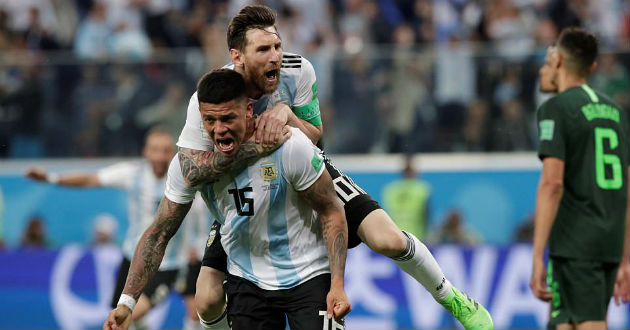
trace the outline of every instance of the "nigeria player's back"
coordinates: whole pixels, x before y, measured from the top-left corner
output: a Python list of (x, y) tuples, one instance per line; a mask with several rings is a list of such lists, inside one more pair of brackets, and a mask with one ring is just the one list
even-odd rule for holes
[[(551, 234), (550, 253), (556, 256), (617, 262), (621, 259), (624, 237), (624, 225), (627, 199), (628, 169), (630, 141), (628, 133), (628, 114), (606, 96), (593, 90), (587, 84), (568, 89), (555, 97), (541, 108), (541, 113), (557, 112), (553, 116), (541, 121), (541, 156), (545, 156), (544, 147), (548, 140), (555, 141), (556, 147), (548, 147), (550, 156), (563, 156), (565, 163), (563, 195)], [(564, 152), (560, 151), (560, 144), (564, 144)], [(547, 139), (543, 141), (544, 133)]]

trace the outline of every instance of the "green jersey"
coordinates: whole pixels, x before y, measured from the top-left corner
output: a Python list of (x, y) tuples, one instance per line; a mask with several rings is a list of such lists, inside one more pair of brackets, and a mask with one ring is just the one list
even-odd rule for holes
[(427, 224), (426, 214), (428, 201), (430, 196), (431, 189), (428, 184), (420, 180), (413, 178), (406, 178), (388, 184), (384, 189), (383, 196), (384, 206), (401, 229), (413, 234), (420, 239), (424, 237)]
[(539, 158), (554, 157), (564, 160), (564, 190), (549, 240), (549, 252), (551, 256), (617, 262), (621, 260), (623, 250), (628, 177), (627, 177), (630, 154), (630, 143), (627, 111), (623, 110), (606, 96), (593, 90), (587, 84), (567, 90), (550, 99), (539, 108), (537, 116), (540, 132)]

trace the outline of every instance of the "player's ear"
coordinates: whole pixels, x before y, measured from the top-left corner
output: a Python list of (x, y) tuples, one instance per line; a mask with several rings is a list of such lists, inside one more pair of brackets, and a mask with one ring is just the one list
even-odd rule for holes
[(590, 65), (589, 69), (589, 73), (590, 73), (594, 72), (597, 68), (598, 67), (598, 63), (595, 61)]
[(246, 107), (247, 114), (247, 118), (252, 118), (253, 116), (253, 102), (248, 100), (247, 103), (247, 109)]
[(233, 48), (231, 48), (230, 51), (230, 55), (231, 61), (234, 65), (235, 67), (238, 66), (242, 66), (243, 64), (243, 55), (241, 51), (237, 49)]
[(560, 52), (558, 52), (556, 56), (555, 64), (555, 68), (557, 69), (561, 67), (562, 64), (564, 59), (562, 53)]

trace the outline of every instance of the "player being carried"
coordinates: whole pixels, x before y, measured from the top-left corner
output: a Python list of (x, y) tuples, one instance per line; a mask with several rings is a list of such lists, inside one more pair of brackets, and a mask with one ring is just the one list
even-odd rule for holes
[[(228, 28), (227, 39), (232, 64), (226, 66), (242, 74), (246, 83), (247, 96), (254, 101), (254, 112), (257, 116), (255, 141), (269, 147), (281, 142), (283, 126), (288, 125), (298, 128), (316, 144), (323, 131), (317, 95), (317, 83), (313, 67), (308, 60), (297, 54), (283, 53), (282, 42), (275, 26), (276, 15), (270, 8), (263, 6), (246, 6), (231, 21)], [(491, 317), (485, 308), (452, 286), (425, 245), (412, 235), (399, 230), (385, 211), (367, 194), (348, 177), (333, 166), (329, 159), (324, 156), (324, 163), (333, 180), (337, 194), (344, 205), (349, 233), (348, 248), (352, 248), (363, 242), (373, 250), (390, 258), (404, 271), (418, 281), (441, 304), (460, 321), (466, 329), (489, 329), (493, 327)], [(227, 158), (220, 153), (213, 152), (213, 148), (223, 151), (231, 149), (230, 140), (214, 145), (205, 132), (199, 112), (198, 96), (194, 95), (190, 99), (186, 123), (178, 141), (179, 151), (179, 161), (186, 181), (192, 186), (216, 180), (244, 161), (258, 158), (263, 151), (260, 145), (244, 143), (237, 154)], [(203, 261), (203, 266), (198, 279), (196, 301), (202, 324), (209, 329), (228, 329), (225, 317), (225, 296), (222, 286), (226, 271), (225, 255), (220, 244), (220, 235), (216, 235), (213, 243), (206, 250)]]
[[(551, 303), (549, 329), (607, 329), (606, 317), (609, 300), (614, 295), (617, 304), (630, 298), (630, 228), (629, 181), (630, 136), (628, 124), (628, 112), (617, 105), (606, 96), (590, 88), (585, 80), (596, 65), (595, 60), (598, 53), (597, 39), (581, 28), (567, 28), (561, 32), (556, 44), (548, 49), (544, 64), (539, 71), (541, 91), (560, 93), (541, 105), (537, 114), (540, 133), (539, 156), (544, 163), (536, 197), (536, 209), (533, 251), (533, 265), (530, 286), (535, 296)], [(547, 270), (542, 259), (549, 240), (549, 260)]]
[[(132, 266), (118, 307), (111, 312), (104, 329), (125, 329), (129, 323), (136, 298), (155, 271), (170, 237), (177, 231), (197, 191), (201, 193), (208, 207), (221, 224), (222, 244), (226, 248), (229, 267), (226, 289), (229, 300), (228, 316), (233, 330), (268, 329), (285, 329), (287, 319), (292, 330), (313, 330), (329, 328), (332, 316), (342, 324), (333, 323), (334, 329), (344, 329), (342, 319), (350, 310), (350, 304), (344, 292), (344, 273), (348, 235), (343, 208), (335, 193), (331, 177), (324, 166), (320, 151), (299, 129), (291, 128), (292, 134), (282, 147), (267, 156), (250, 163), (245, 169), (233, 171), (216, 182), (201, 184), (193, 188), (186, 185), (176, 157), (169, 172), (169, 184), (154, 223), (146, 230), (133, 257)], [(205, 75), (199, 82), (197, 95), (204, 127), (221, 153), (228, 156), (238, 152), (242, 144), (254, 135), (253, 103), (245, 95), (245, 83), (241, 75), (233, 70), (220, 69)]]

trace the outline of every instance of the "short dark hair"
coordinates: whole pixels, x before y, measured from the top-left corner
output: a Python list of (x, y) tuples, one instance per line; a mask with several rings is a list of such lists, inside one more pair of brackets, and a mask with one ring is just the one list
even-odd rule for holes
[(591, 65), (594, 63), (598, 53), (598, 42), (595, 36), (582, 28), (576, 27), (569, 27), (564, 29), (563, 29), (558, 38), (558, 42), (556, 44), (564, 54), (566, 57), (566, 65), (568, 70), (581, 76), (587, 76), (590, 72)]
[(205, 74), (199, 81), (197, 85), (197, 96), (199, 103), (204, 103), (219, 104), (241, 98), (246, 98), (245, 82), (241, 74), (231, 69), (217, 69)]
[(242, 8), (238, 14), (232, 18), (227, 31), (227, 40), (228, 48), (243, 51), (247, 43), (246, 36), (247, 31), (253, 29), (263, 29), (271, 26), (275, 27), (276, 17), (276, 13), (270, 8), (266, 6), (247, 6)]

